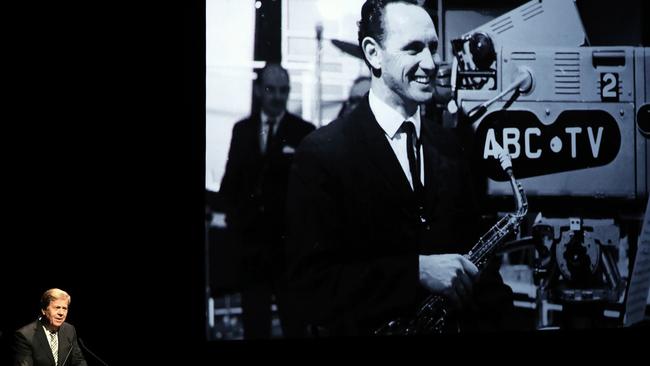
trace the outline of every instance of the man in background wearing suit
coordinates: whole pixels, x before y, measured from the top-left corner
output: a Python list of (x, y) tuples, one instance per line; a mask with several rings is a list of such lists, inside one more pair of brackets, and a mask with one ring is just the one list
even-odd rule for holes
[[(453, 133), (420, 117), (420, 105), (432, 99), (434, 79), (440, 59), (437, 53), (438, 39), (431, 16), (415, 1), (367, 0), (362, 8), (359, 26), (359, 44), (372, 74), (370, 91), (356, 109), (308, 136), (298, 148), (291, 171), (288, 202), (289, 220), (288, 252), (290, 289), (300, 311), (299, 315), (317, 335), (369, 335), (393, 318), (414, 315), (418, 304), (431, 293), (445, 296), (458, 309), (486, 308), (477, 298), (478, 293), (503, 294), (505, 307), (512, 306), (511, 290), (496, 279), (496, 286), (484, 291), (476, 278), (495, 278), (477, 274), (477, 267), (463, 256), (479, 237), (476, 226), (478, 217), (467, 163)], [(487, 312), (498, 321), (502, 313), (498, 308)]]
[(364, 76), (360, 76), (355, 79), (351, 88), (349, 92), (348, 98), (343, 104), (337, 116), (339, 118), (344, 116), (354, 110), (368, 92), (370, 87), (370, 77)]
[(67, 292), (56, 288), (46, 290), (41, 299), (41, 315), (39, 319), (17, 330), (15, 334), (15, 366), (87, 366), (86, 362), (77, 342), (75, 326), (65, 322), (68, 313), (71, 297)]
[(270, 63), (261, 70), (253, 88), (261, 108), (248, 118), (238, 122), (234, 125), (226, 169), (221, 185), (220, 194), (224, 203), (227, 227), (231, 237), (242, 248), (242, 303), (244, 335), (245, 339), (271, 338), (271, 312), (272, 296), (274, 294), (284, 336), (291, 337), (301, 326), (292, 323), (286, 313), (290, 311), (285, 300), (285, 216), (288, 173), (295, 149), (304, 137), (315, 129), (313, 125), (290, 113), (286, 109), (290, 88), (288, 72), (278, 64)]

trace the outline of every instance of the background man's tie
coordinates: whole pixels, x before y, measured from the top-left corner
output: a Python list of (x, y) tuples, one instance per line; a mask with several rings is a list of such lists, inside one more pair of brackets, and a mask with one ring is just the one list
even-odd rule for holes
[(273, 118), (269, 118), (267, 121), (268, 127), (266, 143), (265, 150), (265, 154), (268, 155), (270, 151), (273, 137), (273, 131), (276, 120)]

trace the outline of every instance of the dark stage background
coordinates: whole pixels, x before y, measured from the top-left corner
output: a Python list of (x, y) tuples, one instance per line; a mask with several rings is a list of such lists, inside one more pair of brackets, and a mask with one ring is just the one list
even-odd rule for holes
[[(306, 350), (343, 346), (348, 349), (357, 347), (341, 341), (257, 344), (205, 343), (203, 240), (204, 231), (205, 57), (205, 10), (203, 1), (183, 1), (172, 7), (156, 6), (66, 4), (27, 6), (6, 12), (15, 20), (4, 55), (7, 60), (2, 133), (3, 230), (0, 262), (2, 293), (0, 300), (0, 365), (11, 365), (12, 331), (38, 317), (39, 296), (49, 287), (60, 287), (70, 292), (72, 301), (68, 318), (88, 347), (110, 365), (144, 364), (152, 365), (216, 363), (223, 355), (251, 356), (250, 350), (260, 348), (302, 354)], [(584, 335), (598, 346), (603, 343), (599, 333), (593, 332)], [(537, 336), (532, 341), (552, 342), (572, 339)], [(459, 344), (485, 344), (484, 340), (469, 337)], [(406, 340), (387, 343), (396, 347), (405, 347)], [(89, 364), (99, 364), (88, 355)], [(519, 339), (519, 346), (530, 339)], [(643, 36), (647, 43), (647, 25)]]
[[(200, 357), (193, 347), (202, 345), (202, 260), (204, 168), (203, 80), (204, 58), (201, 53), (203, 35), (204, 3), (190, 0), (174, 6), (121, 4), (43, 4), (7, 10), (16, 23), (4, 52), (7, 58), (2, 137), (3, 225), (0, 258), (0, 365), (11, 365), (13, 331), (38, 317), (40, 295), (48, 288), (59, 287), (68, 291), (72, 298), (68, 321), (75, 325), (86, 346), (110, 365), (162, 365)], [(85, 353), (90, 366), (100, 364)]]

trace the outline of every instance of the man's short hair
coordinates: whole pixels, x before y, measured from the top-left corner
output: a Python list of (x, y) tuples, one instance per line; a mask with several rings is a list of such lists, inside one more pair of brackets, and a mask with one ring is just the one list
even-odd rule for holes
[(263, 68), (259, 69), (257, 73), (257, 77), (255, 81), (256, 83), (261, 85), (263, 76), (267, 70), (274, 68), (281, 70), (286, 75), (287, 79), (289, 79), (289, 75), (288, 70), (283, 67), (280, 63), (274, 62), (267, 62)]
[[(366, 0), (361, 9), (361, 18), (358, 22), (358, 42), (363, 54), (362, 40), (367, 37), (370, 37), (377, 41), (382, 46), (385, 39), (385, 31), (383, 21), (384, 12), (387, 5), (391, 3), (405, 3), (415, 5), (419, 5), (417, 0)], [(363, 53), (364, 60), (370, 69), (371, 66)]]
[(71, 301), (71, 297), (67, 292), (57, 288), (53, 288), (44, 292), (41, 298), (41, 309), (43, 310), (47, 309), (47, 308), (52, 301), (62, 299), (67, 299), (68, 305), (69, 305)]

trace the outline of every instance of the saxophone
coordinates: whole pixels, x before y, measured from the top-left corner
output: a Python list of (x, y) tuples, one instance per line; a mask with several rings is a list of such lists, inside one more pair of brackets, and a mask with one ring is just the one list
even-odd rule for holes
[[(470, 260), (479, 270), (483, 269), (507, 235), (517, 231), (520, 224), (527, 212), (528, 206), (526, 197), (521, 185), (515, 178), (512, 172), (512, 165), (507, 152), (503, 151), (499, 156), (502, 168), (508, 174), (516, 205), (516, 211), (501, 218), (488, 232), (483, 235), (468, 253), (463, 256)], [(451, 313), (448, 301), (444, 296), (432, 294), (420, 305), (414, 317), (410, 318), (399, 318), (390, 321), (375, 331), (375, 335), (420, 335), (450, 333), (459, 331), (457, 323), (449, 321)]]

